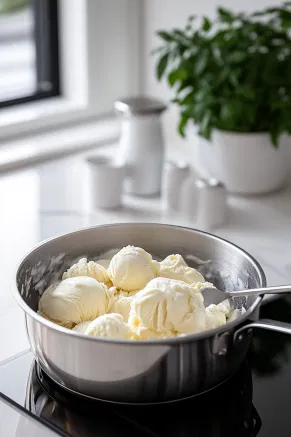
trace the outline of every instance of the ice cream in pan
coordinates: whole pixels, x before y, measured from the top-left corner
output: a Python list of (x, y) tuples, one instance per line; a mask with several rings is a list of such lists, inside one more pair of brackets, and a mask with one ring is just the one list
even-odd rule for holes
[(202, 295), (200, 291), (202, 287), (210, 285), (196, 269), (188, 266), (181, 255), (177, 254), (170, 255), (160, 262), (153, 260), (152, 256), (142, 248), (131, 246), (126, 246), (120, 250), (110, 259), (103, 259), (100, 263), (82, 258), (65, 272), (61, 281), (57, 284), (51, 285), (43, 294), (39, 303), (39, 313), (43, 316), (52, 321), (76, 332), (91, 336), (127, 340), (140, 340), (159, 339), (191, 334), (219, 327), (225, 324), (229, 319), (234, 317), (229, 302), (225, 301), (218, 305), (211, 305), (205, 309)]

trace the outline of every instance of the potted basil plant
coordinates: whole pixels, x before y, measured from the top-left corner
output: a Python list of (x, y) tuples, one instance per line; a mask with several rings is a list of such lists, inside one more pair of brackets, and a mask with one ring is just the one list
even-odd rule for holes
[(235, 13), (219, 7), (214, 20), (204, 16), (200, 21), (194, 17), (189, 18), (184, 28), (158, 32), (158, 36), (162, 43), (153, 53), (157, 56), (156, 73), (158, 80), (166, 79), (174, 94), (172, 101), (178, 106), (180, 115), (178, 129), (182, 136), (186, 136), (186, 127), (194, 126), (201, 139), (199, 149), (206, 167), (212, 175), (225, 183), (230, 192), (244, 194), (253, 194), (273, 191), (283, 186), (286, 180), (288, 168), (288, 161), (286, 157), (291, 129), (291, 2), (286, 2), (282, 6), (270, 8), (248, 14), (244, 13)]

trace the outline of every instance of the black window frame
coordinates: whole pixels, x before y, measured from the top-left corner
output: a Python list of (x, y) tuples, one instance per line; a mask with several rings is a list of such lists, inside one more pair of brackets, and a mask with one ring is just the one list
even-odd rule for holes
[(25, 103), (32, 102), (58, 96), (61, 94), (60, 89), (59, 53), (59, 0), (30, 0), (33, 11), (34, 19), (34, 38), (36, 53), (36, 91), (29, 95), (2, 101), (0, 101), (0, 110), (3, 108)]

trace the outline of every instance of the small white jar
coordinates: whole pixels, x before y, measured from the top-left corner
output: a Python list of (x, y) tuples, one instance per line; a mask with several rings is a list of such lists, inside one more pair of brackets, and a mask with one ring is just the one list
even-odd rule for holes
[(87, 158), (89, 169), (89, 178), (91, 206), (93, 208), (116, 208), (120, 206), (122, 202), (123, 185), (125, 176), (125, 167), (117, 163), (115, 159), (104, 155), (95, 155)]
[(206, 230), (216, 228), (222, 225), (226, 217), (227, 199), (227, 192), (224, 184), (215, 179), (211, 178), (209, 179), (199, 179), (195, 182), (195, 186), (197, 191), (198, 205), (196, 219), (196, 225), (200, 228)]
[(213, 178), (207, 179), (197, 179), (194, 174), (191, 174), (184, 182), (181, 195), (181, 210), (184, 216), (190, 223), (203, 230), (209, 230), (221, 226), (225, 220), (227, 208), (227, 192), (225, 186), (220, 182)]

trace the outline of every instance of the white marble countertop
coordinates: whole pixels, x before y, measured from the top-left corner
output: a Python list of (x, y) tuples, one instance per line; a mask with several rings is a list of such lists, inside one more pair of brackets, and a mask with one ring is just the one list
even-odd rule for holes
[[(154, 222), (184, 225), (194, 227), (196, 223), (188, 223), (180, 215), (172, 216), (165, 212), (160, 198), (142, 198), (124, 197), (124, 207), (114, 211), (90, 210), (89, 191), (86, 166), (83, 155), (4, 175), (0, 179), (0, 197), (1, 201), (0, 218), (0, 326), (1, 337), (0, 361), (20, 352), (29, 347), (26, 336), (22, 311), (17, 305), (10, 292), (10, 283), (13, 271), (20, 257), (36, 243), (49, 237), (91, 225), (118, 222)], [(284, 190), (269, 196), (248, 198), (230, 196), (227, 220), (223, 226), (211, 231), (217, 235), (223, 237), (237, 244), (252, 254), (261, 264), (266, 273), (269, 286), (291, 283), (291, 186)]]

